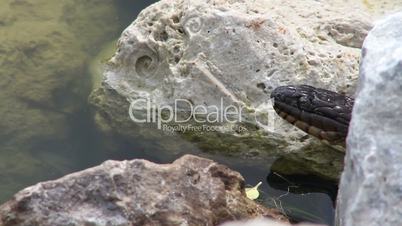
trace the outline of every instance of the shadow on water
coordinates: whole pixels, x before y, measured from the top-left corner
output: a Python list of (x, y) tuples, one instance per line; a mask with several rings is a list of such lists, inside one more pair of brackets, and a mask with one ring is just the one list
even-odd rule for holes
[[(171, 162), (185, 153), (189, 153), (213, 159), (241, 173), (245, 179), (248, 185), (256, 185), (259, 181), (264, 182), (260, 188), (263, 194), (260, 202), (268, 206), (282, 209), (288, 215), (297, 221), (307, 221), (332, 225), (334, 212), (333, 205), (336, 195), (336, 185), (315, 178), (290, 176), (279, 176), (269, 170), (276, 159), (274, 156), (271, 160), (241, 160), (237, 158), (202, 152), (194, 145), (184, 141), (177, 137), (170, 137), (184, 143), (177, 152), (167, 153), (162, 145), (146, 140), (135, 140), (110, 133), (106, 135), (98, 130), (94, 121), (94, 109), (88, 105), (87, 99), (91, 90), (90, 76), (78, 76), (81, 80), (76, 82), (81, 90), (73, 92), (67, 88), (54, 93), (53, 101), (57, 106), (50, 106), (27, 99), (20, 100), (31, 108), (61, 114), (65, 117), (67, 126), (64, 139), (53, 139), (53, 137), (40, 138), (32, 142), (30, 149), (35, 151), (31, 154), (39, 159), (42, 169), (41, 174), (33, 177), (7, 178), (1, 181), (13, 181), (19, 185), (10, 189), (15, 192), (22, 188), (41, 181), (54, 179), (73, 172), (97, 165), (109, 159), (120, 160), (140, 158), (159, 163), (166, 163)], [(139, 11), (155, 1), (116, 0), (120, 10), (117, 26), (123, 29), (133, 21)], [(10, 198), (11, 194), (9, 190), (0, 192), (0, 203)], [(71, 102), (78, 107), (73, 110), (65, 109), (65, 106), (71, 106)]]
[(284, 204), (284, 208), (287, 215), (295, 222), (308, 221), (314, 223), (330, 225), (334, 225), (334, 213), (338, 188), (338, 184), (336, 182), (327, 180), (310, 175), (281, 175), (280, 173), (271, 171), (266, 179), (270, 187), (278, 191), (282, 191), (282, 195), (280, 195)]

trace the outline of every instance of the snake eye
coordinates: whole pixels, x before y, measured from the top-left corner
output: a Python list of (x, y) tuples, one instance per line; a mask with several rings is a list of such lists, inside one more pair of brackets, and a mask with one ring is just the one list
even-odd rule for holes
[(309, 109), (310, 105), (311, 107), (310, 101), (308, 97), (309, 96), (304, 95), (300, 97), (298, 103), (298, 107), (301, 109)]

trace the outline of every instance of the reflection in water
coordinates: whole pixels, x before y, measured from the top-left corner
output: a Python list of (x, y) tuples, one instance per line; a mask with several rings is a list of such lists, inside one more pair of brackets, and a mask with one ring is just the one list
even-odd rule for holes
[(197, 155), (212, 159), (226, 165), (242, 174), (246, 181), (246, 186), (251, 187), (261, 182), (263, 182), (259, 189), (261, 195), (256, 201), (266, 206), (279, 209), (289, 217), (296, 223), (305, 221), (332, 226), (334, 225), (335, 203), (338, 187), (337, 182), (327, 180), (313, 176), (301, 175), (285, 175), (270, 170), (270, 168), (277, 161), (283, 161), (279, 158), (274, 157), (270, 160), (247, 160), (217, 155), (210, 155), (203, 153)]
[(271, 171), (267, 178), (267, 180), (270, 186), (276, 189), (287, 191), (291, 193), (297, 194), (316, 193), (323, 193), (328, 195), (331, 199), (335, 207), (338, 188), (338, 185), (332, 181), (328, 181), (311, 175), (282, 175), (276, 172)]
[(280, 198), (266, 200), (273, 206), (281, 206), (289, 217), (296, 222), (307, 221), (321, 224), (330, 225), (334, 225), (334, 215), (338, 186), (336, 182), (327, 180), (309, 175), (296, 174), (294, 175), (284, 175), (274, 171), (271, 171), (266, 179), (270, 187), (276, 190), (282, 191), (282, 195), (276, 196)]
[[(300, 214), (300, 218), (318, 222), (331, 222), (333, 211), (330, 198), (319, 190), (302, 192), (302, 194), (288, 194), (284, 196), (282, 181), (273, 182), (272, 178), (266, 181), (270, 168), (276, 157), (266, 160), (246, 160), (219, 155), (217, 151), (208, 149), (208, 153), (200, 151), (195, 145), (175, 136), (166, 137), (165, 141), (155, 141), (144, 138), (134, 140), (111, 132), (103, 133), (95, 126), (93, 109), (88, 105), (87, 99), (91, 89), (91, 80), (87, 70), (89, 59), (101, 49), (96, 45), (84, 46), (87, 52), (83, 53), (81, 48), (76, 48), (77, 44), (72, 42), (67, 44), (75, 47), (64, 46), (60, 49), (49, 49), (56, 52), (55, 57), (62, 55), (60, 62), (54, 62), (54, 57), (42, 53), (40, 47), (46, 47), (46, 41), (40, 40), (38, 46), (30, 46), (32, 41), (30, 36), (26, 36), (24, 41), (29, 44), (20, 48), (26, 48), (33, 62), (23, 56), (8, 59), (20, 67), (21, 71), (29, 75), (26, 80), (6, 83), (17, 86), (11, 91), (13, 99), (8, 98), (6, 91), (0, 89), (0, 101), (7, 100), (10, 106), (24, 106), (16, 109), (28, 109), (26, 113), (30, 117), (22, 118), (10, 117), (21, 113), (9, 111), (0, 120), (0, 203), (9, 199), (15, 192), (40, 181), (54, 179), (73, 172), (97, 165), (108, 159), (118, 160), (142, 158), (158, 163), (164, 163), (171, 162), (180, 156), (189, 153), (216, 160), (240, 172), (244, 177), (247, 184), (254, 185), (261, 181), (263, 184), (260, 188), (266, 199), (275, 200), (275, 206), (287, 209), (285, 213), (304, 212), (324, 218), (322, 221), (309, 217), (307, 213)], [(132, 22), (138, 12), (147, 5), (156, 1), (145, 1), (117, 0), (118, 17), (115, 26), (122, 29)], [(63, 84), (47, 91), (42, 95), (36, 95), (32, 90), (54, 86), (54, 76)], [(40, 77), (41, 71), (33, 71), (24, 67), (31, 64), (35, 68), (42, 67), (50, 70), (49, 76)], [(116, 38), (121, 32), (113, 33), (114, 37), (107, 34), (99, 39), (103, 42)], [(60, 40), (63, 34), (57, 30), (48, 34), (55, 40)], [(63, 8), (67, 14), (77, 13), (73, 5)], [(65, 57), (70, 60), (65, 68), (57, 63), (65, 61)], [(14, 71), (10, 69), (4, 77), (13, 78)], [(27, 95), (21, 95), (17, 92), (20, 88), (27, 90)], [(75, 17), (65, 17), (71, 21)], [(35, 120), (34, 126), (28, 123)], [(80, 62), (73, 62), (76, 57)], [(321, 209), (320, 214), (315, 208)], [(0, 113), (3, 113), (3, 108), (0, 108)], [(264, 201), (267, 205), (273, 204)], [(76, 42), (84, 42), (77, 39)], [(36, 54), (41, 57), (35, 58)], [(15, 130), (9, 128), (20, 128)]]

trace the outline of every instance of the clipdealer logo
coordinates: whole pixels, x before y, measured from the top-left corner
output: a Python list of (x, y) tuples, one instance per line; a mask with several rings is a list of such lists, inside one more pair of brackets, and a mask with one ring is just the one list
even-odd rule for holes
[[(189, 130), (196, 131), (211, 131), (217, 129), (221, 125), (225, 123), (236, 125), (243, 123), (244, 119), (244, 115), (247, 111), (246, 107), (240, 104), (224, 105), (223, 97), (222, 99), (221, 97), (219, 105), (195, 105), (187, 99), (176, 99), (172, 105), (157, 105), (149, 98), (138, 98), (140, 99), (130, 100), (129, 115), (131, 120), (136, 123), (155, 123), (158, 129), (169, 130), (168, 124), (173, 124), (174, 126), (169, 129), (171, 130), (184, 132)], [(262, 105), (261, 109), (254, 109), (254, 115), (255, 123), (266, 130), (273, 131), (275, 126), (275, 113), (269, 100), (268, 102)], [(236, 128), (233, 127), (229, 129), (235, 129), (245, 132), (243, 131), (248, 129), (237, 126)], [(199, 124), (199, 126), (190, 125), (190, 121)]]

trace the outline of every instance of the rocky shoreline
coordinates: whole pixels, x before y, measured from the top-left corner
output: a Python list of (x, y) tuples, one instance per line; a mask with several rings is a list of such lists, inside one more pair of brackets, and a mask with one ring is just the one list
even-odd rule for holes
[[(97, 111), (93, 118), (102, 134), (112, 133), (132, 139), (149, 140), (166, 147), (166, 153), (181, 144), (160, 128), (162, 124), (176, 128), (177, 122), (166, 120), (170, 116), (160, 108), (150, 111), (149, 107), (174, 106), (179, 119), (188, 118), (185, 128), (197, 128), (208, 115), (197, 111), (197, 117), (187, 117), (195, 106), (238, 106), (242, 116), (236, 121), (218, 121), (208, 132), (188, 129), (171, 132), (187, 142), (195, 143), (203, 153), (214, 152), (250, 161), (277, 158), (271, 170), (287, 175), (311, 175), (336, 183), (341, 179), (337, 207), (337, 226), (392, 226), (401, 224), (400, 202), (402, 195), (401, 165), (402, 91), (402, 14), (398, 13), (388, 16), (391, 10), (402, 7), (402, 2), (368, 1), (347, 3), (337, 0), (329, 2), (308, 0), (285, 2), (277, 0), (235, 1), (162, 0), (144, 10), (122, 34), (118, 42), (116, 52), (107, 65), (102, 84), (98, 81), (89, 99)], [(272, 226), (290, 225), (285, 213), (262, 206), (246, 197), (244, 179), (239, 173), (211, 160), (191, 155), (185, 155), (170, 164), (157, 164), (146, 160), (108, 161), (98, 166), (26, 188), (15, 194), (12, 199), (0, 206), (0, 225), (72, 225), (221, 225), (225, 226), (250, 225)], [(355, 96), (356, 100), (347, 142), (346, 158), (344, 153), (305, 134), (277, 117), (271, 118), (273, 110), (268, 96), (276, 86), (290, 84), (307, 84)], [(50, 86), (26, 89), (31, 80), (13, 83), (14, 76), (10, 75), (0, 83), (5, 89), (0, 98), (7, 99), (11, 93), (21, 90), (21, 94), (7, 101), (0, 111), (12, 122), (29, 115), (36, 119), (28, 124), (0, 126), (20, 135), (2, 144), (12, 154), (9, 161), (22, 158), (10, 148), (18, 141), (22, 148), (33, 139), (54, 134), (56, 140), (62, 140), (65, 135), (60, 128), (66, 126), (66, 113), (75, 112), (74, 105), (60, 107), (50, 96), (55, 90), (74, 87), (73, 77), (83, 73), (82, 63), (88, 59), (88, 53), (82, 52), (70, 65), (41, 73)], [(81, 8), (69, 2), (58, 16), (67, 20), (64, 28), (49, 23), (50, 32), (44, 34), (55, 39), (42, 40), (43, 31), (28, 34), (20, 27), (18, 19), (6, 14), (0, 16), (0, 25), (14, 27), (21, 38), (32, 35), (34, 42), (15, 41), (17, 52), (37, 60), (48, 60), (50, 65), (58, 65), (71, 55), (68, 51), (60, 51), (66, 55), (53, 57), (47, 53), (63, 49), (81, 29), (72, 13)], [(104, 42), (89, 35), (75, 47), (78, 49)], [(40, 171), (42, 162), (38, 160), (27, 166), (27, 173)], [(155, 120), (147, 123), (133, 122), (133, 118), (146, 119), (149, 112), (155, 112)], [(33, 127), (40, 127), (44, 121), (51, 121), (52, 126), (32, 135)], [(31, 4), (24, 1), (16, 1), (6, 7), (24, 8)], [(117, 31), (93, 28), (92, 35)], [(43, 52), (37, 52), (37, 46), (47, 46)], [(26, 72), (35, 69), (27, 63)], [(20, 71), (14, 71), (16, 75), (28, 76)], [(31, 23), (41, 23), (41, 16)], [(275, 130), (271, 128), (270, 120), (274, 120)], [(52, 76), (59, 71), (64, 77)], [(177, 107), (176, 99), (182, 100), (182, 104)], [(41, 106), (41, 111), (32, 106)]]

